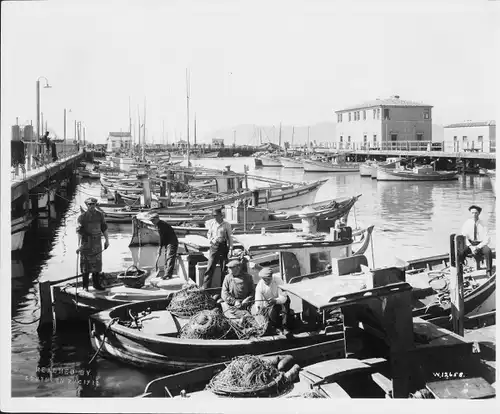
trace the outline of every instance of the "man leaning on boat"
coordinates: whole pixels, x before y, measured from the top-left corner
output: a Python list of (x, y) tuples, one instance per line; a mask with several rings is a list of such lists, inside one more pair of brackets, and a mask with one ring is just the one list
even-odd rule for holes
[(160, 219), (158, 213), (154, 212), (150, 216), (151, 221), (158, 229), (160, 240), (156, 262), (156, 270), (158, 270), (158, 264), (163, 248), (165, 253), (165, 263), (163, 279), (172, 279), (178, 247), (178, 239), (172, 227), (166, 222)]
[(462, 235), (465, 236), (467, 248), (464, 253), (466, 255), (472, 255), (478, 264), (483, 256), (486, 263), (486, 272), (489, 277), (492, 273), (492, 251), (488, 245), (490, 241), (490, 236), (486, 224), (478, 218), (483, 208), (473, 205), (469, 207), (472, 217), (465, 222), (462, 228)]
[(204, 276), (203, 287), (205, 289), (210, 288), (217, 263), (219, 263), (221, 271), (221, 283), (223, 280), (225, 275), (227, 262), (232, 253), (232, 229), (230, 224), (222, 218), (222, 209), (214, 209), (212, 215), (215, 218), (208, 222), (208, 230), (207, 237), (210, 243), (209, 259), (208, 260), (207, 269)]

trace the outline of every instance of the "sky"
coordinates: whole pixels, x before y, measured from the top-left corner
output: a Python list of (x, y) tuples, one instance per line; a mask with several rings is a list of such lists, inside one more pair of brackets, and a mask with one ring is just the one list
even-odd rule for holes
[(41, 90), (41, 111), (52, 135), (62, 138), (64, 134), (64, 109), (67, 108), (67, 137), (73, 139), (75, 120), (83, 123), (88, 141), (104, 144), (109, 131), (126, 131), (129, 127), (129, 102), (134, 136), (146, 113), (146, 142), (171, 142), (187, 136), (186, 69), (190, 74), (190, 136), (193, 137), (193, 122), (196, 113), (197, 142), (210, 141), (215, 130), (243, 124), (304, 126), (322, 122), (336, 122), (334, 111), (353, 104), (393, 95), (433, 105), (433, 123), (445, 124), (467, 120), (495, 119), (495, 62), (498, 52), (500, 2), (483, 0), (417, 0), (379, 1), (219, 0), (68, 1), (24, 1), (2, 2), (1, 24), (2, 44), (1, 136), (11, 136), (11, 125), (36, 123), (36, 80), (44, 76), (53, 88)]

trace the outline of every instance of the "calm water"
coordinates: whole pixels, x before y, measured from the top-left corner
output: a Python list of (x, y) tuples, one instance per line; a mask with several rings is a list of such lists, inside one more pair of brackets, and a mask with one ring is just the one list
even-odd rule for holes
[[(85, 326), (69, 330), (38, 334), (35, 321), (38, 316), (38, 281), (42, 279), (57, 280), (76, 274), (76, 253), (77, 241), (75, 225), (79, 207), (89, 195), (100, 197), (100, 183), (81, 180), (64, 195), (69, 201), (60, 199), (52, 210), (50, 219), (40, 219), (27, 236), (23, 255), (12, 259), (12, 396), (17, 397), (134, 396), (141, 393), (147, 383), (160, 374), (143, 371), (100, 358), (88, 364), (93, 354)], [(350, 223), (367, 226), (374, 223), (374, 254), (376, 266), (389, 265), (397, 258), (409, 259), (448, 252), (449, 234), (459, 231), (462, 224), (469, 216), (467, 209), (473, 203), (483, 207), (482, 218), (488, 223), (492, 236), (492, 245), (495, 246), (495, 198), (488, 178), (475, 176), (462, 177), (457, 181), (445, 183), (401, 183), (379, 182), (361, 176), (357, 173), (339, 174), (304, 173), (300, 170), (273, 168), (255, 169), (252, 158), (197, 160), (193, 163), (219, 168), (230, 164), (233, 170), (242, 172), (245, 164), (251, 166), (250, 174), (296, 181), (329, 178), (316, 197), (316, 201), (362, 194), (350, 216)], [(125, 269), (139, 257), (142, 264), (153, 265), (156, 248), (129, 249), (128, 245), (131, 235), (131, 225), (109, 225), (110, 248), (103, 253), (103, 271), (115, 271)], [(366, 253), (371, 261), (371, 250)]]

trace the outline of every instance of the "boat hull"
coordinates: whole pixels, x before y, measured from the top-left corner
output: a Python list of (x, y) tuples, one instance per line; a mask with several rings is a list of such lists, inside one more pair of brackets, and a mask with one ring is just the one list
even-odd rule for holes
[(260, 156), (259, 158), (261, 162), (261, 165), (259, 166), (266, 167), (282, 167), (282, 165), (280, 159), (271, 157)]
[(362, 163), (364, 164), (360, 164), (359, 168), (360, 176), (372, 177), (372, 164)]
[(305, 168), (303, 166), (302, 160), (299, 160), (283, 157), (279, 159), (283, 168), (290, 168), (301, 169)]
[(165, 309), (170, 299), (164, 300), (153, 300), (135, 304), (121, 306), (107, 311), (101, 312), (90, 317), (91, 346), (103, 357), (115, 359), (127, 364), (160, 371), (176, 372), (199, 367), (215, 363), (228, 361), (237, 356), (250, 354), (257, 355), (328, 342), (343, 337), (343, 332), (305, 332), (295, 335), (293, 339), (289, 339), (282, 335), (269, 336), (248, 340), (213, 340), (187, 339), (144, 332), (124, 326), (112, 322), (114, 318), (125, 318), (129, 310), (136, 313), (148, 308), (153, 311)]
[(25, 235), (27, 231), (33, 220), (34, 219), (22, 217), (12, 220), (11, 225), (11, 251), (18, 251), (23, 249)]
[(359, 172), (360, 168), (359, 164), (340, 164), (336, 165), (331, 163), (319, 162), (319, 161), (303, 160), (304, 172), (329, 172), (333, 173), (346, 172)]
[(458, 176), (456, 172), (440, 172), (428, 173), (420, 174), (409, 171), (400, 171), (391, 169), (387, 169), (382, 167), (378, 167), (377, 172), (377, 180), (382, 181), (449, 181), (458, 179)]

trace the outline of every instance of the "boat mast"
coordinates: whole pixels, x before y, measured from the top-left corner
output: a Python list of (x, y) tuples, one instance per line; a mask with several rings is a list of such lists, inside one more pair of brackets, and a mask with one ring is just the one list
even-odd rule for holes
[(130, 136), (129, 149), (129, 157), (133, 156), (132, 155), (132, 131), (131, 133), (132, 125), (131, 110), (130, 95), (129, 97), (129, 132)]
[(142, 161), (146, 160), (145, 159), (145, 147), (144, 149), (146, 142), (146, 96), (144, 99), (144, 118), (143, 116), (144, 122), (144, 131), (143, 136), (142, 153)]
[(293, 149), (294, 139), (294, 127), (292, 127), (292, 135), (291, 142), (291, 146)]
[(281, 125), (282, 125), (280, 121), (279, 132), (279, 146), (281, 150)]
[(189, 96), (190, 92), (189, 77), (189, 72), (187, 68), (186, 69), (186, 87), (187, 107), (187, 165), (189, 168), (190, 164), (190, 149), (189, 130)]
[(310, 128), (308, 125), (307, 141), (307, 153), (309, 153), (309, 150), (310, 146), (309, 148), (310, 138)]
[(140, 120), (140, 114), (139, 103), (137, 106), (138, 125), (138, 130), (137, 145), (140, 146), (141, 142), (141, 128), (142, 128)]
[(196, 138), (196, 114), (195, 112), (194, 121), (194, 145), (196, 148), (196, 141), (197, 143)]

